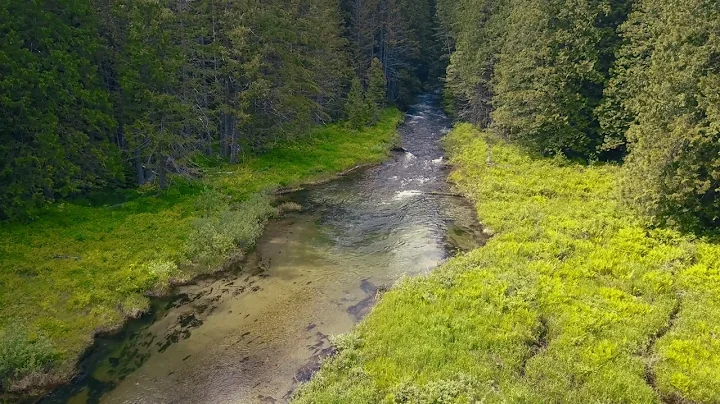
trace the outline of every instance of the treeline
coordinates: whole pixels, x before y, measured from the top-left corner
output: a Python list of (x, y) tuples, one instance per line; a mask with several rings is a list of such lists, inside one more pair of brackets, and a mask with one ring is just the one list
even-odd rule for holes
[(441, 49), (436, 39), (435, 0), (343, 0), (348, 37), (351, 44), (351, 55), (353, 66), (360, 76), (370, 67), (373, 58), (378, 58), (386, 76), (388, 85), (389, 98), (402, 106), (411, 102), (414, 94), (421, 90), (422, 84), (440, 76), (444, 67), (439, 60)]
[(429, 75), (426, 66), (433, 37), (425, 37), (435, 12), (430, 1), (370, 0), (342, 3), (338, 0), (34, 0), (6, 0), (0, 6), (0, 128), (0, 218), (26, 217), (49, 201), (101, 187), (127, 187), (154, 181), (166, 188), (173, 173), (196, 177), (202, 160), (237, 162), (245, 155), (260, 152), (279, 141), (289, 140), (307, 131), (309, 126), (347, 117), (348, 95), (354, 77), (360, 82), (360, 100), (369, 111), (386, 99), (382, 96), (365, 97), (373, 59), (378, 59), (391, 101), (407, 102)]
[(691, 228), (710, 228), (720, 224), (720, 37), (720, 8), (716, 0), (586, 0), (438, 0), (438, 18), (443, 29), (442, 42), (449, 61), (446, 77), (445, 97), (448, 108), (460, 118), (493, 130), (540, 153), (589, 160), (625, 160), (626, 172), (623, 190), (627, 198), (657, 223), (682, 225)]

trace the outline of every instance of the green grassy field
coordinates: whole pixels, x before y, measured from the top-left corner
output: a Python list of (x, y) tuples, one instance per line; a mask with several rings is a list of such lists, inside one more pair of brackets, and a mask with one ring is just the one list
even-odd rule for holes
[(615, 186), (623, 168), (612, 165), (583, 166), (559, 159), (537, 159), (465, 124), (457, 127), (445, 140), (455, 168), (452, 178), (461, 190), (475, 201), (481, 222), (495, 234), (486, 246), (453, 259), (427, 277), (404, 280), (384, 296), (369, 317), (352, 333), (335, 339), (339, 351), (295, 398), (297, 403), (445, 403), (456, 402), (599, 403), (720, 402), (720, 245), (665, 229), (649, 229), (619, 202)]
[(240, 250), (250, 248), (261, 233), (265, 221), (276, 213), (269, 191), (277, 188), (321, 179), (360, 163), (375, 163), (385, 158), (396, 137), (396, 127), (403, 116), (398, 110), (387, 109), (376, 126), (358, 132), (336, 125), (321, 127), (291, 144), (286, 144), (239, 165), (216, 168), (209, 171), (203, 181), (180, 182), (162, 194), (153, 189), (94, 195), (55, 204), (47, 209), (39, 219), (29, 224), (1, 224), (0, 230), (0, 390), (16, 390), (65, 380), (72, 372), (79, 354), (92, 343), (93, 335), (98, 331), (116, 329), (129, 316), (137, 315), (148, 307), (147, 292), (163, 293), (171, 282), (187, 280), (199, 274), (218, 269)]

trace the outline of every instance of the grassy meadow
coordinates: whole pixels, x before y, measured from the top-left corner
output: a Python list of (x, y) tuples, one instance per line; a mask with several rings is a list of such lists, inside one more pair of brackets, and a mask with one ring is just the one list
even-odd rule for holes
[(517, 148), (465, 124), (457, 126), (445, 141), (455, 169), (451, 177), (459, 189), (475, 201), (480, 221), (495, 235), (485, 246), (453, 259), (427, 277), (403, 280), (384, 296), (372, 313), (350, 334), (335, 338), (338, 354), (324, 364), (322, 370), (295, 396), (296, 403), (471, 403), (475, 402), (552, 403), (720, 403), (720, 246), (703, 239), (665, 229), (652, 229), (620, 203), (617, 187), (623, 168), (615, 165), (580, 165), (565, 160), (536, 158)]
[(127, 317), (136, 316), (148, 307), (148, 294), (165, 292), (172, 282), (186, 281), (197, 275), (222, 268), (224, 263), (251, 247), (262, 231), (265, 221), (277, 213), (270, 192), (278, 187), (318, 180), (361, 163), (375, 163), (385, 158), (396, 137), (396, 127), (403, 115), (395, 109), (387, 109), (375, 126), (358, 131), (335, 125), (320, 127), (295, 141), (279, 146), (260, 156), (248, 158), (243, 164), (209, 169), (202, 181), (179, 181), (163, 194), (152, 188), (92, 195), (50, 205), (38, 219), (28, 224), (0, 223), (0, 402), (3, 392), (25, 390), (66, 380), (72, 373), (79, 355), (91, 344), (95, 333), (118, 328)]

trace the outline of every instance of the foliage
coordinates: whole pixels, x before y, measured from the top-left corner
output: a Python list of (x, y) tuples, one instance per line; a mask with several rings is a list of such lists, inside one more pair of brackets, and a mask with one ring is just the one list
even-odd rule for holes
[(444, 50), (449, 61), (445, 74), (444, 92), (446, 99), (446, 109), (450, 110), (455, 117), (486, 128), (491, 122), (490, 115), (492, 108), (492, 91), (490, 82), (493, 76), (493, 69), (502, 46), (507, 18), (507, 1), (492, 1), (463, 0), (459, 1), (438, 1), (438, 18), (444, 38)]
[(350, 69), (342, 31), (340, 2), (332, 0), (310, 0), (289, 4), (285, 1), (201, 0), (191, 2), (174, 0), (99, 0), (35, 1), (9, 0), (0, 5), (0, 91), (0, 219), (29, 219), (48, 202), (108, 186), (119, 187), (156, 181), (162, 189), (168, 188), (171, 173), (193, 178), (199, 174), (195, 162), (199, 155), (235, 163), (245, 156), (266, 150), (280, 140), (287, 140), (307, 131), (311, 125), (339, 119)]
[(348, 34), (352, 63), (357, 75), (370, 78), (374, 59), (378, 59), (387, 83), (386, 98), (402, 106), (408, 105), (424, 83), (432, 81), (431, 73), (439, 71), (438, 56), (440, 50), (434, 34), (435, 16), (435, 2), (430, 0), (342, 0), (342, 7), (346, 15), (345, 22)]
[(625, 20), (628, 5), (626, 1), (522, 0), (493, 1), (479, 0), (465, 0), (457, 2), (441, 2), (440, 15), (454, 49), (450, 49), (450, 64), (447, 70), (447, 92), (454, 109), (459, 116), (484, 127), (492, 125), (507, 137), (520, 142), (544, 154), (562, 154), (575, 157), (595, 157), (613, 147), (605, 141), (596, 114), (619, 41), (616, 27)]
[(379, 59), (373, 58), (368, 74), (368, 82), (366, 94), (366, 99), (372, 112), (372, 121), (373, 123), (378, 119), (378, 115), (380, 111), (385, 108), (386, 102), (386, 79), (382, 64)]
[(495, 66), (494, 89), (495, 97), (493, 101), (496, 108), (492, 115), (495, 126), (514, 138), (544, 153), (586, 156), (594, 156), (603, 142), (594, 111), (599, 104), (610, 65), (605, 59), (613, 56), (616, 33), (614, 27), (623, 21), (624, 13), (618, 13), (617, 7), (625, 7), (624, 2), (526, 1), (515, 1), (509, 14), (506, 38)]
[(17, 325), (13, 325), (4, 329), (0, 336), (0, 389), (5, 388), (3, 381), (13, 379), (17, 380), (27, 376), (35, 372), (45, 371), (51, 366), (58, 355), (50, 341), (46, 336), (39, 334), (31, 335), (27, 329)]
[[(76, 359), (92, 341), (92, 337), (97, 330), (112, 329), (120, 325), (126, 316), (135, 316), (148, 305), (143, 293), (163, 290), (171, 280), (187, 280), (198, 274), (215, 269), (233, 243), (246, 248), (252, 244), (259, 233), (262, 223), (273, 210), (268, 203), (267, 190), (279, 186), (289, 186), (344, 170), (362, 162), (376, 162), (384, 159), (395, 139), (395, 129), (402, 115), (396, 109), (386, 109), (381, 115), (377, 125), (358, 131), (348, 130), (341, 124), (318, 127), (296, 140), (271, 149), (261, 156), (247, 159), (243, 164), (218, 167), (207, 171), (204, 181), (178, 181), (165, 192), (159, 194), (156, 187), (145, 187), (130, 191), (92, 194), (52, 205), (38, 213), (38, 219), (28, 224), (0, 223), (0, 334), (13, 335), (14, 324), (22, 324), (32, 336), (45, 335), (52, 346), (52, 356), (40, 337), (12, 339), (13, 355), (28, 368), (18, 368), (17, 362), (0, 361), (4, 375), (11, 378), (2, 381), (3, 386), (13, 386), (16, 372), (48, 372), (56, 379), (74, 372)], [(199, 236), (197, 223), (204, 232)]]
[(347, 117), (347, 121), (351, 128), (359, 129), (370, 123), (370, 116), (372, 113), (370, 106), (366, 99), (365, 93), (359, 78), (355, 77), (352, 81), (351, 88), (345, 106), (345, 112)]
[[(195, 229), (189, 236), (187, 251), (190, 257), (194, 257), (201, 262), (216, 261), (220, 263), (228, 258), (230, 253), (239, 248), (245, 251), (249, 250), (261, 234), (267, 220), (276, 213), (276, 209), (270, 204), (271, 199), (268, 195), (258, 194), (234, 207), (226, 206), (216, 214), (209, 217), (198, 219), (195, 225)], [(222, 206), (221, 200), (218, 205)]]
[(626, 42), (620, 51), (620, 57), (608, 95), (610, 102), (621, 106), (617, 114), (605, 117), (605, 125), (616, 132), (626, 132), (630, 150), (624, 189), (627, 198), (659, 224), (677, 224), (691, 228), (715, 228), (720, 216), (720, 202), (717, 193), (720, 188), (720, 167), (718, 163), (720, 123), (720, 60), (720, 39), (717, 34), (720, 29), (720, 12), (715, 2), (707, 1), (643, 0), (636, 3), (629, 20), (621, 29)]
[(620, 203), (616, 184), (622, 168), (612, 165), (582, 166), (561, 158), (539, 159), (491, 134), (482, 134), (466, 123), (452, 131), (447, 142), (455, 169), (452, 178), (462, 190), (476, 201), (480, 221), (496, 235), (485, 246), (453, 259), (427, 277), (408, 280), (386, 294), (368, 318), (358, 326), (339, 355), (325, 363), (319, 374), (299, 391), (297, 403), (452, 402), (563, 402), (650, 403), (668, 400), (716, 403), (720, 390), (718, 335), (718, 267), (720, 246), (670, 230), (649, 230)]
[(542, 154), (556, 154), (587, 160), (626, 158), (627, 168), (623, 188), (626, 199), (654, 224), (680, 226), (686, 229), (705, 231), (716, 227), (720, 217), (718, 155), (718, 93), (720, 89), (718, 67), (720, 14), (713, 1), (645, 0), (631, 2), (622, 0), (600, 1), (548, 0), (440, 0), (437, 10), (450, 63), (446, 72), (445, 99), (449, 109), (458, 117), (484, 127), (491, 127), (506, 137)]
[(36, 1), (8, 0), (0, 4), (0, 92), (0, 205), (0, 217), (25, 218), (33, 216), (35, 210), (48, 200), (122, 181), (124, 174), (119, 159), (119, 150), (111, 143), (112, 131), (116, 124), (109, 101), (109, 96), (97, 68), (97, 56), (102, 44), (97, 37), (97, 26), (92, 2), (83, 0), (68, 2), (67, 6), (53, 1)]
[[(305, 0), (301, 2), (242, 0), (66, 0), (62, 2), (9, 0), (0, 5), (0, 91), (0, 219), (31, 220), (42, 207), (56, 200), (104, 188), (119, 189), (153, 182), (167, 190), (172, 177), (195, 178), (202, 174), (197, 161), (220, 161), (235, 163), (308, 131), (311, 126), (343, 118), (351, 79), (355, 76), (369, 79), (371, 103), (385, 107), (379, 92), (388, 93), (392, 100), (407, 104), (428, 77), (436, 48), (433, 34), (434, 2), (429, 0)], [(364, 112), (357, 103), (358, 120), (376, 121), (380, 109)], [(385, 78), (381, 86), (379, 68)]]

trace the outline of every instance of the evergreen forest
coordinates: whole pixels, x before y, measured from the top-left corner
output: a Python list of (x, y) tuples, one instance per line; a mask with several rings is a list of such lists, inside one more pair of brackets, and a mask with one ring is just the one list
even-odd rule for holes
[[(373, 108), (385, 104), (385, 86), (389, 101), (407, 105), (429, 75), (426, 61), (434, 59), (432, 13), (429, 1), (389, 0), (351, 1), (341, 4), (334, 0), (286, 1), (203, 0), (199, 1), (148, 0), (114, 1), (11, 1), (4, 2), (0, 9), (2, 118), (1, 141), (0, 214), (6, 219), (31, 219), (49, 202), (99, 189), (126, 188), (156, 182), (161, 189), (167, 188), (173, 175), (188, 178), (198, 177), (203, 166), (223, 161), (234, 163), (306, 132), (311, 126), (332, 122), (346, 116), (345, 106), (354, 80), (360, 81), (363, 91), (374, 82)], [(361, 126), (377, 118), (377, 112), (368, 111), (364, 97), (352, 113), (359, 114)]]

